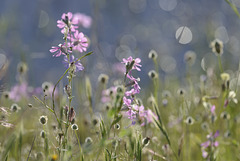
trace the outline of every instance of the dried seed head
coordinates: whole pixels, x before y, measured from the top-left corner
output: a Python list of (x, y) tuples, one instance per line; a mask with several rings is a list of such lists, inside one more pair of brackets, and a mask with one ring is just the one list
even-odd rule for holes
[(117, 89), (117, 93), (122, 94), (124, 91), (124, 87), (122, 86), (118, 86)]
[(8, 91), (4, 91), (2, 94), (3, 98), (5, 99), (9, 99), (9, 92)]
[(51, 83), (47, 82), (45, 82), (42, 84), (42, 88), (44, 92), (48, 91), (50, 89)]
[(11, 105), (10, 109), (12, 112), (16, 112), (21, 108), (15, 103)]
[(110, 110), (112, 106), (111, 105), (110, 103), (106, 103), (104, 106), (104, 108), (106, 111)]
[(184, 56), (184, 60), (186, 64), (187, 63), (190, 67), (191, 66), (195, 63), (196, 57), (196, 53), (192, 51), (187, 51)]
[(165, 98), (170, 98), (171, 96), (171, 92), (167, 90), (164, 90), (162, 93), (162, 97)]
[(148, 137), (144, 137), (146, 138), (143, 138), (142, 142), (143, 146), (148, 146), (150, 142), (150, 138)]
[(184, 89), (180, 88), (180, 90), (179, 88), (177, 92), (178, 96), (184, 96), (186, 92), (185, 91)]
[(39, 122), (44, 125), (46, 124), (48, 120), (47, 116), (40, 116)]
[(108, 75), (104, 74), (100, 74), (98, 78), (98, 82), (102, 83), (103, 84), (107, 84), (109, 79)]
[(73, 129), (71, 130), (78, 130), (78, 125), (76, 124), (72, 124), (71, 128)]
[(229, 120), (230, 118), (230, 114), (224, 111), (224, 112), (221, 113), (220, 117), (225, 120)]
[(25, 74), (27, 72), (28, 68), (26, 63), (22, 62), (20, 62), (19, 64), (18, 62), (17, 69), (18, 73), (21, 74)]
[(217, 56), (221, 56), (223, 53), (223, 42), (218, 39), (216, 39), (210, 43), (210, 47), (212, 48), (212, 52)]
[(155, 50), (151, 50), (149, 53), (148, 57), (150, 58), (148, 59), (152, 59), (155, 60), (156, 59), (158, 55), (156, 51)]
[(119, 125), (118, 123), (114, 125), (114, 129), (119, 130), (120, 128), (120, 123)]
[(85, 140), (85, 143), (90, 144), (93, 142), (92, 138), (91, 137), (87, 137)]
[(209, 129), (209, 126), (207, 122), (203, 122), (201, 125), (201, 128), (206, 131)]
[(100, 122), (99, 118), (96, 117), (96, 116), (92, 119), (92, 123), (94, 126), (98, 126)]
[(156, 79), (158, 76), (157, 72), (154, 70), (152, 70), (148, 72), (148, 75), (150, 79)]
[(189, 124), (187, 125), (192, 125), (194, 123), (194, 119), (190, 116), (189, 115), (185, 121), (185, 123)]

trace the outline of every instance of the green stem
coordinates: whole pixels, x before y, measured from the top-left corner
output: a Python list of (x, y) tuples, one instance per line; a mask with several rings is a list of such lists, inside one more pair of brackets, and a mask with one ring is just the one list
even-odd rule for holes
[(76, 137), (78, 142), (80, 154), (80, 159), (81, 157), (82, 154), (83, 156), (82, 151), (82, 150), (80, 142), (78, 137), (76, 129), (75, 131), (74, 129)]
[(220, 55), (218, 57), (218, 61), (220, 72), (223, 73), (223, 69)]

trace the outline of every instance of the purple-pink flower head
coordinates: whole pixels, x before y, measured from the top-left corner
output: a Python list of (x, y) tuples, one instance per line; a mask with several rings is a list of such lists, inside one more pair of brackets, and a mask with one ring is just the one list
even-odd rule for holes
[(74, 37), (72, 43), (73, 50), (76, 50), (82, 53), (82, 52), (87, 50), (88, 45), (88, 41), (87, 39), (81, 31), (80, 34), (77, 30), (74, 34)]
[(59, 19), (57, 22), (58, 23), (57, 26), (58, 27), (61, 29), (62, 28), (61, 32), (63, 33), (65, 32), (65, 28), (67, 28), (69, 31), (74, 32), (75, 32), (78, 27), (73, 25), (75, 23), (71, 21), (73, 16), (71, 12), (66, 13), (68, 14), (64, 13), (63, 14), (60, 21)]
[(203, 158), (207, 158), (208, 157), (208, 153), (206, 151), (207, 148), (210, 147), (217, 147), (219, 146), (219, 142), (217, 141), (216, 140), (216, 139), (219, 135), (219, 131), (218, 129), (214, 135), (212, 134), (214, 133), (209, 133), (211, 134), (207, 135), (207, 139), (209, 139), (207, 141), (202, 143), (201, 145), (202, 149), (202, 154)]
[(52, 53), (56, 53), (52, 56), (55, 57), (53, 56), (58, 57), (62, 55), (67, 55), (67, 53), (71, 53), (71, 51), (66, 48), (65, 44), (61, 45), (63, 44), (59, 44), (58, 46), (52, 46), (52, 47), (49, 51)]
[(73, 63), (74, 63), (76, 67), (76, 73), (78, 71), (82, 71), (84, 68), (82, 64), (81, 65), (80, 61), (76, 61), (78, 60), (74, 58), (74, 55), (70, 55), (69, 57), (69, 61), (67, 56), (64, 57), (63, 63), (66, 68), (69, 68), (72, 62)]
[(216, 107), (214, 104), (211, 108), (211, 112), (214, 116)]
[(88, 28), (90, 27), (92, 23), (92, 19), (91, 17), (81, 13), (75, 13), (73, 16), (73, 20), (72, 20), (74, 24), (76, 24), (80, 26), (83, 26), (84, 28)]
[(134, 78), (133, 76), (127, 75), (127, 77), (131, 80), (130, 84), (132, 84), (134, 88), (134, 91), (131, 90), (131, 92), (134, 92), (131, 94), (135, 95), (133, 94), (140, 93), (140, 89), (141, 89), (138, 83), (139, 80), (140, 82), (140, 78)]
[(142, 71), (140, 70), (142, 69), (138, 68), (142, 66), (139, 64), (141, 61), (141, 59), (139, 58), (133, 59), (131, 56), (126, 59), (124, 57), (122, 63), (124, 63), (126, 66), (127, 72), (131, 71), (133, 69), (137, 69), (135, 70)]
[(131, 106), (132, 100), (131, 99), (127, 99), (124, 95), (123, 99), (123, 103), (127, 106), (129, 106), (127, 107)]

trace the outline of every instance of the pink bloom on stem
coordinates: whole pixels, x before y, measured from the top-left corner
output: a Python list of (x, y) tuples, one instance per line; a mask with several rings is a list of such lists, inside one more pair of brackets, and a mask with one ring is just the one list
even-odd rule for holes
[(73, 25), (75, 23), (71, 21), (73, 16), (71, 12), (66, 13), (68, 14), (64, 13), (62, 15), (61, 20), (58, 20), (57, 23), (58, 23), (57, 26), (58, 27), (61, 29), (62, 28), (61, 32), (64, 34), (65, 28), (69, 29), (69, 31), (74, 32), (75, 32), (78, 27)]
[(211, 108), (211, 112), (214, 116), (215, 112), (215, 110), (216, 108), (214, 104)]
[(134, 90), (134, 94), (139, 93), (140, 93), (140, 89), (141, 89), (139, 85), (138, 86), (138, 81), (140, 81), (140, 79), (138, 78), (134, 78), (133, 76), (127, 75), (127, 77), (133, 82), (131, 83), (135, 83), (133, 84)]
[(70, 55), (69, 58), (69, 61), (67, 56), (64, 56), (64, 58), (63, 63), (66, 68), (70, 68), (68, 67), (72, 64), (71, 63), (75, 62), (74, 63), (76, 67), (76, 73), (78, 71), (82, 71), (84, 68), (82, 64), (81, 65), (80, 61), (76, 61), (78, 60), (74, 58), (74, 55)]
[(92, 22), (92, 18), (91, 17), (81, 13), (75, 13), (73, 16), (73, 20), (72, 20), (74, 24), (76, 24), (84, 27), (85, 28), (89, 28), (91, 26)]
[(209, 153), (204, 150), (202, 150), (202, 154), (203, 158), (207, 158), (208, 154)]
[(129, 105), (130, 107), (132, 102), (131, 99), (127, 99), (124, 95), (123, 100), (124, 104), (129, 107)]
[(130, 70), (135, 69), (139, 71), (142, 71), (140, 70), (142, 69), (138, 68), (142, 66), (139, 64), (141, 61), (141, 59), (139, 58), (133, 59), (130, 55), (130, 57), (126, 59), (124, 57), (122, 63), (124, 63), (126, 65), (131, 65), (129, 64), (133, 63), (132, 69), (128, 69)]
[(87, 51), (86, 50), (88, 46), (88, 44), (87, 39), (81, 31), (80, 34), (77, 30), (74, 34), (74, 37), (72, 45), (74, 50), (77, 50), (82, 53), (83, 51)]
[(56, 53), (52, 56), (55, 57), (53, 56), (58, 57), (62, 55), (66, 55), (68, 52), (71, 53), (71, 51), (66, 49), (66, 48), (65, 44), (61, 45), (63, 44), (59, 44), (56, 48), (56, 46), (52, 46), (52, 47), (49, 51), (52, 53)]

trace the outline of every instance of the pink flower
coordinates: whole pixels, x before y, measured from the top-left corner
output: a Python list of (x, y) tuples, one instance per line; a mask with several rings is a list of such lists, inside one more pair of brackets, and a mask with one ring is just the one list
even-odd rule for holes
[(208, 152), (206, 152), (206, 149), (208, 149), (208, 147), (218, 147), (219, 145), (218, 141), (216, 141), (216, 139), (219, 135), (219, 131), (218, 129), (214, 135), (211, 133), (208, 135), (207, 136), (208, 141), (207, 139), (207, 141), (202, 143), (201, 145), (202, 149), (202, 154), (203, 158), (207, 158), (208, 156)]
[(82, 64), (81, 65), (80, 61), (75, 61), (78, 60), (74, 58), (74, 55), (70, 55), (69, 58), (70, 56), (69, 62), (67, 56), (64, 56), (64, 59), (62, 63), (63, 63), (66, 68), (69, 68), (70, 64), (74, 62), (75, 62), (74, 65), (75, 63), (76, 69), (76, 73), (78, 71), (82, 71), (84, 68)]
[(58, 23), (57, 26), (58, 27), (61, 29), (62, 27), (62, 29), (61, 31), (64, 35), (65, 29), (67, 29), (72, 32), (75, 32), (78, 27), (73, 25), (74, 23), (71, 21), (72, 17), (73, 17), (71, 12), (66, 13), (68, 14), (64, 13), (62, 16), (60, 21), (59, 19), (57, 22)]
[(132, 102), (131, 99), (127, 99), (124, 95), (123, 100), (124, 104), (129, 107), (129, 105), (130, 107)]
[(139, 58), (133, 59), (130, 55), (130, 57), (126, 59), (124, 58), (123, 57), (123, 62), (121, 63), (124, 63), (127, 67), (127, 65), (131, 65), (132, 63), (132, 65), (131, 69), (129, 69), (129, 71), (132, 70), (133, 69), (137, 69), (135, 70), (142, 71), (140, 70), (142, 69), (138, 68), (142, 66), (139, 64), (141, 61), (141, 59)]
[(127, 75), (127, 76), (132, 82), (129, 84), (133, 83), (134, 90), (133, 94), (140, 93), (140, 89), (141, 89), (138, 83), (139, 80), (140, 82), (140, 79), (138, 78), (134, 78), (133, 76)]
[(53, 56), (58, 57), (62, 55), (66, 55), (68, 52), (71, 53), (71, 51), (66, 49), (66, 48), (65, 44), (61, 45), (63, 44), (59, 44), (56, 48), (56, 46), (52, 46), (52, 47), (49, 51), (52, 53), (56, 53), (52, 56), (55, 57)]
[(75, 13), (73, 16), (73, 20), (71, 21), (75, 24), (79, 24), (77, 25), (82, 26), (85, 28), (89, 28), (90, 27), (92, 23), (92, 19), (91, 17), (81, 13)]
[(74, 50), (77, 50), (82, 53), (83, 51), (87, 51), (86, 50), (88, 46), (88, 44), (87, 39), (81, 31), (80, 34), (77, 30), (74, 34), (74, 37), (72, 45)]
[(214, 104), (211, 108), (211, 112), (214, 116), (215, 112), (215, 110), (216, 108)]

